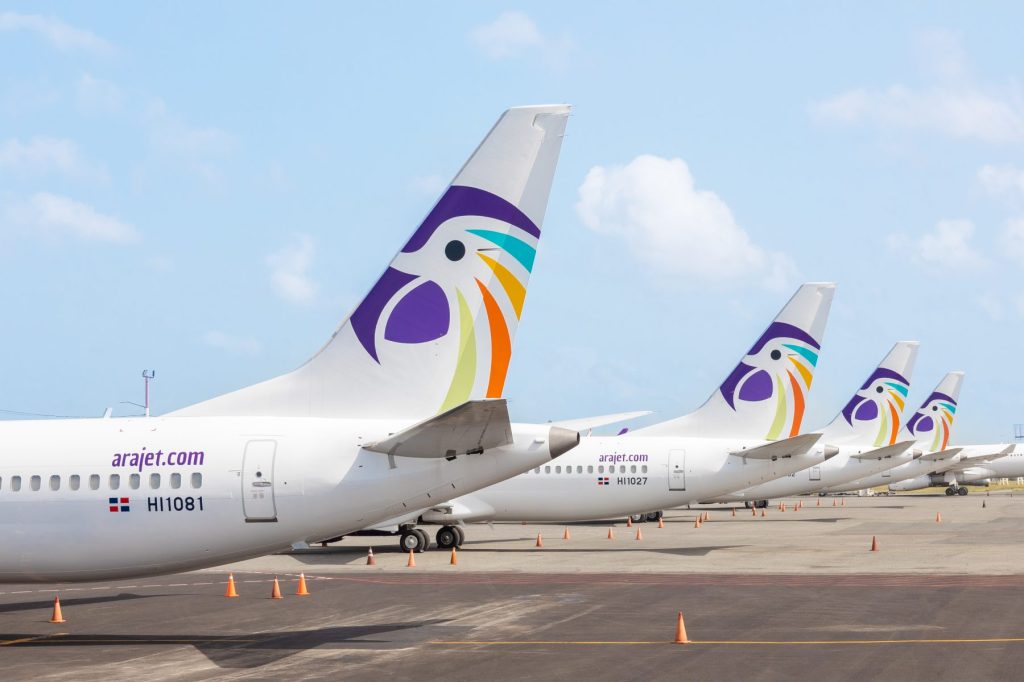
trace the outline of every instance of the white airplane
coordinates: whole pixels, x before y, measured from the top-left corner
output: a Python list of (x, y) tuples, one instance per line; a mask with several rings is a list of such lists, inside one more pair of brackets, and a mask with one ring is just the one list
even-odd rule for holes
[[(820, 433), (799, 435), (806, 399), (820, 351), (820, 345), (834, 292), (834, 284), (804, 284), (721, 385), (697, 412), (614, 437), (585, 437), (573, 453), (504, 482), (391, 521), (378, 527), (398, 525), (402, 531), (400, 542), (404, 550), (417, 547), (413, 527), (415, 523), (442, 525), (435, 537), (440, 548), (460, 544), (465, 536), (458, 524), (473, 521), (568, 521), (612, 518), (675, 507), (754, 485), (817, 464), (836, 452), (834, 447), (818, 444)], [(596, 422), (618, 420), (620, 414)]]
[(824, 441), (839, 447), (839, 453), (823, 463), (799, 472), (728, 495), (718, 497), (710, 502), (725, 502), (766, 503), (770, 499), (816, 492), (823, 487), (838, 485), (889, 469), (911, 459), (908, 449), (916, 442), (904, 432), (900, 439), (901, 421), (919, 343), (913, 342), (897, 342), (887, 355), (831, 423), (822, 430)]
[(82, 581), (175, 572), (256, 556), (344, 529), (352, 530), (469, 492), (546, 463), (578, 444), (579, 433), (552, 425), (511, 424), (501, 393), (569, 110), (556, 105), (510, 109), (503, 115), (362, 302), (316, 355), (295, 371), (158, 418), (94, 419), (0, 423), (0, 582)]
[(889, 469), (842, 484), (824, 487), (818, 492), (850, 492), (888, 484), (927, 473), (944, 464), (958, 461), (960, 448), (949, 448), (958, 397), (964, 376), (964, 372), (950, 372), (943, 378), (921, 406), (907, 422), (905, 428), (906, 436), (900, 435), (899, 440), (912, 438), (915, 442), (909, 453), (910, 460)]
[(1024, 449), (1012, 444), (996, 444), (962, 446), (955, 457), (936, 465), (931, 472), (890, 484), (888, 488), (892, 491), (907, 491), (936, 486), (947, 486), (945, 492), (948, 496), (968, 494), (967, 484), (988, 485), (992, 478), (1015, 478), (1024, 476)]

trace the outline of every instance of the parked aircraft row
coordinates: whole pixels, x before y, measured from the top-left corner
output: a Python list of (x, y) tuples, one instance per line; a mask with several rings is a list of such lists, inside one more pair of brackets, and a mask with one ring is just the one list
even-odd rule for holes
[(424, 527), (438, 526), (434, 539), (441, 547), (462, 544), (467, 522), (494, 520), (581, 520), (643, 514), (706, 500), (757, 502), (771, 497), (908, 479), (930, 485), (939, 477), (955, 488), (1024, 460), (1004, 446), (949, 446), (962, 373), (950, 373), (905, 424), (902, 419), (918, 344), (898, 342), (832, 423), (818, 431), (804, 432), (803, 421), (835, 288), (831, 283), (803, 284), (702, 406), (689, 414), (612, 437), (580, 436), (580, 432), (635, 416), (636, 412), (542, 424), (512, 423), (502, 396), (568, 115), (568, 105), (517, 107), (504, 113), (363, 299), (318, 353), (293, 372), (157, 417), (0, 422), (0, 582), (96, 580), (194, 569), (259, 555), (293, 545), (374, 529), (395, 528), (403, 548), (422, 551), (432, 541)]

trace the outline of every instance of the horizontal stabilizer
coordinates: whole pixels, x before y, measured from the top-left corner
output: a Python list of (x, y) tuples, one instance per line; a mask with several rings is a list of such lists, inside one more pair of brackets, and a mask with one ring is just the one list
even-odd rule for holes
[(652, 413), (651, 411), (634, 411), (591, 417), (558, 421), (552, 422), (552, 425), (578, 431), (585, 431), (617, 423), (631, 420), (646, 416)]
[(1001, 458), (1013, 452), (1016, 446), (1011, 444), (998, 451), (987, 450), (979, 452), (978, 448), (969, 446), (964, 448), (958, 464), (971, 466), (988, 462)]
[(414, 425), (377, 442), (364, 445), (364, 449), (397, 456), (424, 458), (440, 458), (479, 452), (491, 448), (507, 445), (513, 442), (507, 403), (504, 399), (469, 401), (429, 419)]
[(757, 447), (730, 452), (732, 455), (761, 460), (767, 460), (795, 455), (803, 454), (816, 444), (821, 437), (822, 433), (809, 433), (782, 440), (774, 441)]
[(958, 454), (963, 448), (950, 448), (947, 449), (922, 455), (919, 459), (923, 461), (940, 461), (949, 459)]
[(916, 442), (915, 440), (907, 440), (888, 446), (874, 449), (861, 453), (848, 455), (852, 458), (860, 460), (875, 460), (887, 458), (902, 454)]

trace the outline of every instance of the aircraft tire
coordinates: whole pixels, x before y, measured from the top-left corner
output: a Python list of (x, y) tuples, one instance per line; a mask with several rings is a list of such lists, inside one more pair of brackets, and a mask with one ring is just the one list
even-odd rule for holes
[(422, 542), (421, 547), (415, 551), (418, 553), (428, 550), (430, 546), (430, 536), (424, 530), (416, 528), (412, 531), (421, 537)]
[(435, 535), (435, 539), (438, 549), (450, 549), (458, 545), (458, 533), (450, 526), (444, 526), (439, 529)]
[(451, 527), (457, 536), (456, 546), (460, 547), (464, 544), (465, 540), (465, 532), (461, 527), (456, 525)]
[(402, 532), (399, 538), (400, 551), (407, 552), (411, 551), (416, 552), (422, 552), (423, 538), (415, 529), (409, 529)]
[(962, 496), (966, 496), (969, 492), (967, 488), (962, 486), (958, 489), (958, 495)]
[(957, 494), (955, 489), (951, 487), (947, 487), (945, 493), (948, 496), (952, 496)]

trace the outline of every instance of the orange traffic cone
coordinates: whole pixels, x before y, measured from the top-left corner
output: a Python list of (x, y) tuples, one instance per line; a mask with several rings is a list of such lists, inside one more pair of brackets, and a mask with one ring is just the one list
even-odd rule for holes
[(450, 560), (450, 565), (457, 565), (458, 561), (457, 560), (457, 556), (456, 549), (454, 546), (451, 551)]
[(66, 621), (63, 617), (60, 603), (59, 596), (55, 596), (53, 604), (53, 609), (51, 618), (49, 622), (54, 623), (65, 623)]
[(710, 520), (710, 514), (709, 510), (704, 512), (704, 517), (702, 521), (702, 523)]
[(563, 536), (563, 540), (570, 540), (570, 532), (567, 526), (565, 528)]
[(296, 594), (298, 596), (309, 596), (310, 592), (308, 591), (304, 573), (300, 573), (300, 577)]
[(674, 643), (679, 644), (687, 644), (689, 641), (686, 631), (682, 612), (679, 612), (677, 620), (676, 635)]
[(936, 523), (940, 523), (941, 521), (941, 513), (937, 512), (936, 514), (936, 518), (935, 519)]
[(638, 526), (635, 539), (638, 541), (642, 540), (642, 533), (640, 528)]
[(608, 528), (607, 539), (611, 541), (614, 537), (612, 526)]
[(757, 515), (757, 511), (756, 507), (752, 507), (751, 512), (752, 510), (752, 516), (756, 517)]
[(407, 565), (407, 567), (415, 567), (416, 565), (414, 556), (414, 552), (413, 550), (409, 550), (408, 560)]
[(841, 503), (841, 507), (845, 507), (845, 498), (842, 498)]
[(235, 582), (233, 578), (233, 574), (229, 574), (229, 578), (224, 596), (230, 598), (235, 598), (239, 597), (239, 596), (236, 590)]
[(821, 506), (821, 501), (820, 496), (817, 500), (817, 502), (816, 506), (819, 507)]
[(632, 521), (631, 517), (627, 517), (626, 527), (632, 527)]
[(697, 517), (695, 520), (694, 524), (694, 528), (700, 528), (701, 525), (700, 518), (701, 517)]
[(661, 529), (662, 529), (665, 527), (663, 518), (659, 518), (658, 524), (658, 528)]
[(376, 565), (375, 559), (372, 547), (368, 551), (366, 565), (371, 566)]
[(877, 540), (875, 536), (873, 536), (870, 551), (876, 552), (879, 551), (878, 548)]
[(837, 500), (835, 499), (833, 499), (832, 507), (836, 507), (837, 505)]
[(283, 599), (280, 589), (279, 582), (277, 577), (275, 577), (272, 590), (271, 599)]
[(734, 508), (732, 508), (732, 517), (736, 517), (736, 509)]
[(543, 546), (542, 538), (541, 533), (538, 533), (535, 546), (538, 548), (542, 548)]
[(785, 512), (786, 510), (786, 506), (785, 502), (781, 502), (783, 503), (780, 503), (780, 511)]
[(761, 511), (761, 516), (762, 518), (766, 517), (766, 508), (762, 508)]

